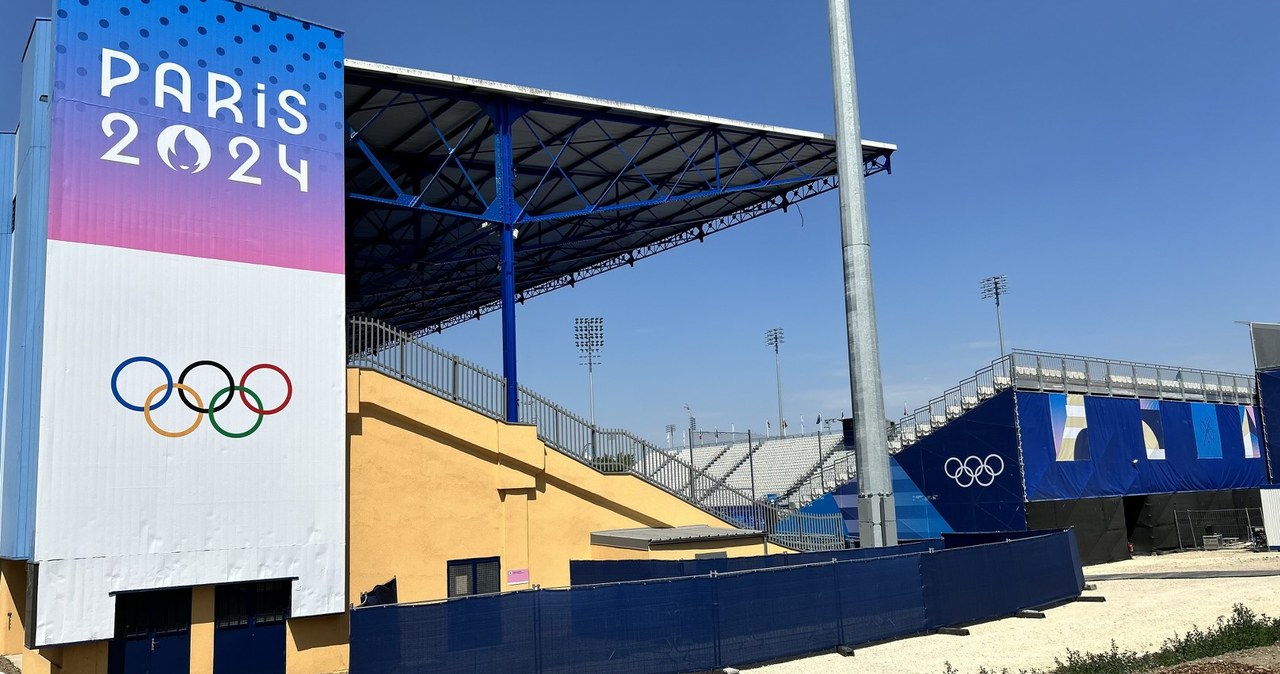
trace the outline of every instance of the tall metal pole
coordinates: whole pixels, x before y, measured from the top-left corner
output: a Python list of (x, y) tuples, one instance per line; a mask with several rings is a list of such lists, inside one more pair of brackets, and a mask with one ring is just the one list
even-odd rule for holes
[(818, 454), (819, 461), (818, 464), (820, 481), (820, 485), (824, 491), (825, 489), (824, 455), (822, 445), (822, 431), (820, 423), (817, 424)]
[(996, 294), (995, 299), (995, 303), (997, 318), (1000, 352), (1002, 357), (1006, 355), (1005, 338), (1004, 339), (1001, 311), (1000, 295)]
[(828, 0), (830, 40), (836, 120), (846, 314), (853, 414), (855, 426), (855, 458), (859, 481), (858, 512), (861, 545), (865, 547), (897, 545), (897, 533), (886, 430), (872, 276), (854, 59), (848, 0)]
[(694, 430), (691, 416), (691, 424), (688, 436), (689, 462), (689, 494), (690, 502), (696, 502), (696, 498), (694, 490), (695, 482), (695, 470), (694, 465), (695, 461), (693, 447), (693, 436)]
[(589, 407), (591, 434), (590, 440), (591, 446), (590, 450), (593, 461), (598, 457), (597, 446), (597, 428), (595, 413), (594, 380), (593, 375), (593, 359), (589, 357), (588, 362), (589, 384)]
[(779, 431), (779, 437), (785, 437), (785, 431), (786, 427), (784, 418), (782, 396), (782, 391), (780, 373), (780, 345), (784, 340), (784, 334), (782, 328), (772, 328), (766, 331), (766, 341), (767, 345), (772, 346), (775, 352), (775, 371), (778, 407)]
[(694, 487), (695, 478), (694, 467), (695, 461), (693, 447), (693, 435), (696, 430), (697, 423), (689, 405), (685, 403), (684, 407), (688, 416), (688, 431), (689, 467), (689, 493), (691, 502), (696, 502), (695, 498)]
[[(764, 519), (761, 514), (761, 506), (757, 499), (752, 444), (752, 433), (749, 428), (747, 432), (748, 450), (748, 456), (751, 485), (751, 495), (754, 520), (758, 527)], [(764, 539), (764, 553), (768, 555), (768, 532)]]
[(782, 391), (780, 373), (780, 355), (778, 347), (775, 345), (775, 372), (776, 388), (778, 404), (778, 412), (780, 436), (785, 438), (786, 424), (783, 410)]

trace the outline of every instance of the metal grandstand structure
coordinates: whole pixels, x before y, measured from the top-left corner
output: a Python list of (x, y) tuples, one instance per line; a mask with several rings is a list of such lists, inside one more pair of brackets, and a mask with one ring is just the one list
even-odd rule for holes
[[(1255, 404), (1255, 380), (1251, 375), (1046, 352), (1016, 349), (900, 419), (888, 431), (891, 452), (898, 452), (1006, 389), (1039, 392), (1075, 393), (1106, 396), (1233, 404)], [(834, 452), (827, 461), (798, 478), (797, 485), (787, 493), (795, 504), (802, 506), (856, 477), (852, 453)]]
[[(836, 142), (830, 136), (348, 59), (346, 69), (348, 270), (348, 314), (376, 319), (413, 336), (438, 331), (495, 310), (502, 310), (506, 420), (519, 421), (515, 304), (676, 247), (837, 188)], [(894, 145), (864, 141), (861, 152), (866, 176), (890, 170)]]
[(892, 451), (900, 450), (1001, 391), (1010, 388), (1029, 391), (1074, 393), (1120, 397), (1139, 397), (1181, 401), (1238, 404), (1253, 404), (1255, 397), (1255, 381), (1251, 375), (1046, 352), (1014, 349), (1008, 356), (1000, 358), (899, 421), (891, 434), (890, 445)]

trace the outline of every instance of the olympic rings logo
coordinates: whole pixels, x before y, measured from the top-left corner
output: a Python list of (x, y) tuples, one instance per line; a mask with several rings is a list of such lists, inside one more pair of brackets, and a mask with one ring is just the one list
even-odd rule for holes
[[(972, 455), (962, 460), (955, 457), (948, 458), (944, 463), (943, 470), (945, 475), (956, 482), (958, 486), (965, 488), (976, 485), (983, 487), (991, 486), (998, 475), (1002, 474), (1005, 468), (1005, 461), (997, 454), (991, 454), (984, 458)], [(996, 467), (993, 461), (999, 465)]]
[[(147, 424), (156, 434), (170, 438), (180, 438), (191, 434), (199, 427), (206, 415), (216, 431), (226, 437), (236, 439), (247, 437), (257, 431), (265, 417), (279, 413), (287, 407), (293, 394), (292, 383), (287, 373), (277, 365), (263, 363), (252, 366), (236, 381), (229, 370), (222, 364), (211, 360), (199, 360), (184, 368), (175, 382), (170, 370), (156, 358), (137, 356), (125, 360), (116, 367), (111, 378), (111, 391), (117, 402), (129, 410), (142, 413)], [(119, 378), (124, 370), (133, 364), (149, 364), (158, 369), (164, 378), (164, 383), (151, 390), (140, 406), (125, 400), (119, 390)], [(182, 403), (197, 415), (190, 427), (177, 431), (170, 431), (159, 427), (152, 417), (152, 412), (169, 402), (175, 389)], [(283, 401), (274, 407), (266, 409), (259, 395), (247, 387), (248, 377), (260, 371), (272, 371), (283, 379), (286, 389)], [(198, 392), (185, 382), (194, 369), (209, 367), (217, 370), (226, 378), (228, 385), (215, 393), (209, 400), (207, 406)], [(230, 405), (238, 391), (240, 400), (250, 412), (257, 415), (257, 420), (245, 431), (236, 432), (225, 429), (215, 417)]]

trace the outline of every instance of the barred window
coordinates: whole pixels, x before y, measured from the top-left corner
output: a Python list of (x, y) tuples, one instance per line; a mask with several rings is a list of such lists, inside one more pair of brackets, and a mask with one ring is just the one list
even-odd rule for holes
[(456, 597), (500, 592), (500, 557), (474, 559), (452, 560), (447, 563), (448, 589), (448, 597)]

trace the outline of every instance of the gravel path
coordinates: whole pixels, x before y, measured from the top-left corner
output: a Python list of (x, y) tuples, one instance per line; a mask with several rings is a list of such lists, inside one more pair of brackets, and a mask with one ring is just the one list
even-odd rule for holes
[[(1280, 577), (1251, 575), (1280, 569), (1280, 553), (1254, 553), (1225, 550), (1208, 552), (1190, 552), (1143, 558), (1086, 568), (1086, 577), (1098, 587), (1092, 594), (1106, 596), (1106, 603), (1074, 603), (1047, 610), (1045, 620), (1011, 618), (970, 627), (970, 637), (927, 635), (859, 649), (853, 658), (830, 654), (745, 670), (767, 674), (942, 674), (948, 662), (963, 674), (975, 673), (981, 665), (989, 669), (1049, 668), (1070, 649), (1084, 652), (1109, 650), (1113, 640), (1121, 649), (1145, 652), (1159, 649), (1165, 640), (1194, 626), (1208, 627), (1220, 616), (1229, 615), (1234, 604), (1241, 603), (1260, 613), (1280, 616)], [(1136, 576), (1126, 580), (1115, 576)]]

